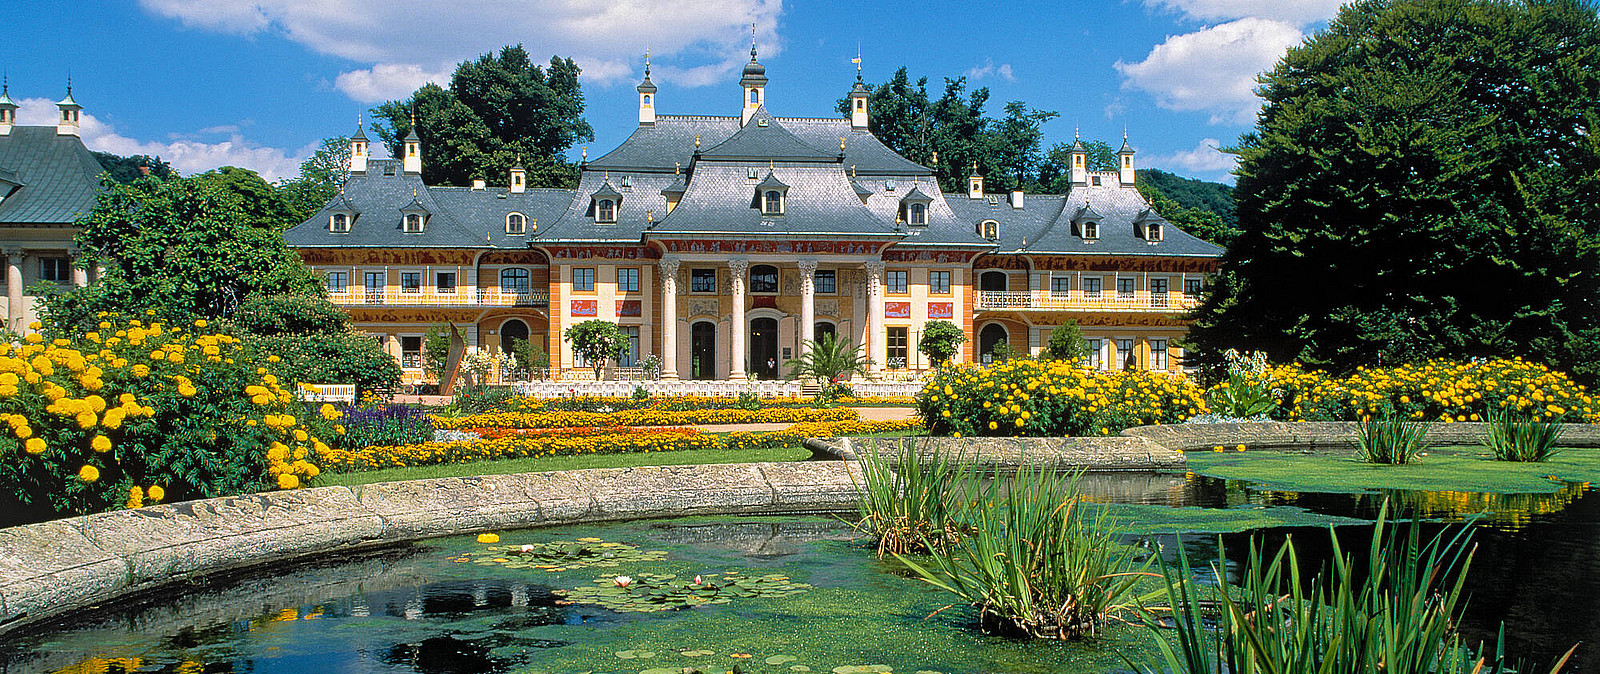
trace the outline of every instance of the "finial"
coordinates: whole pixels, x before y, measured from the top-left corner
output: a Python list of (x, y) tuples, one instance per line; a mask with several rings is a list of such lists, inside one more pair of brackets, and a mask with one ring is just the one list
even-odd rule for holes
[(751, 22), (751, 45), (752, 43), (751, 52), (752, 62), (756, 61), (757, 56), (756, 39), (756, 22)]
[(581, 156), (582, 160), (586, 162), (587, 158), (587, 146), (583, 146), (581, 150)]
[(859, 84), (863, 82), (862, 73), (862, 59), (860, 42), (858, 40), (858, 52), (857, 57), (852, 61), (857, 67), (857, 83)]
[(841, 153), (845, 151), (846, 147), (846, 141), (845, 137), (839, 137), (839, 148)]
[(653, 223), (653, 209), (647, 211), (647, 223)]
[(0, 74), (0, 96), (8, 95), (8, 72)]
[(609, 182), (609, 172), (608, 170), (603, 173), (603, 182)]
[(851, 176), (853, 179), (856, 178), (856, 166), (857, 165), (853, 164), (850, 166)]
[(769, 159), (769, 172), (773, 171), (775, 167), (775, 163), (773, 159)]
[(72, 87), (70, 70), (68, 70), (66, 80), (66, 84), (67, 94), (70, 99), (72, 92)]
[(936, 149), (932, 153), (931, 160), (933, 165), (937, 166), (939, 162), (938, 157), (938, 153)]
[(695, 149), (699, 150), (701, 143), (700, 134), (696, 134), (694, 138), (694, 145)]
[(1075, 125), (1074, 134), (1075, 141), (1080, 140), (1079, 126)]
[(675, 175), (681, 175), (681, 162), (675, 160), (675, 169), (674, 171)]
[(647, 80), (650, 75), (649, 50), (647, 49), (644, 55), (644, 73)]
[(413, 187), (413, 196), (414, 200), (418, 197), (418, 193), (417, 188)]

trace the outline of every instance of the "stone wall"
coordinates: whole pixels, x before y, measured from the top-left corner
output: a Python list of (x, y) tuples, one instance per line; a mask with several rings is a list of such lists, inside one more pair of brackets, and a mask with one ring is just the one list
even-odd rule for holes
[(914, 438), (819, 438), (806, 440), (805, 445), (818, 455), (856, 461), (861, 454), (875, 450), (887, 454), (898, 452), (904, 442), (912, 442), (920, 454), (927, 456), (935, 453), (960, 460), (969, 459), (987, 467), (1014, 469), (1025, 461), (1030, 464), (1062, 469), (1083, 469), (1091, 471), (1140, 471), (1183, 470), (1186, 464), (1182, 455), (1146, 438), (1129, 436), (1125, 437), (1076, 437), (1054, 438), (1000, 437), (960, 438), (938, 437)]

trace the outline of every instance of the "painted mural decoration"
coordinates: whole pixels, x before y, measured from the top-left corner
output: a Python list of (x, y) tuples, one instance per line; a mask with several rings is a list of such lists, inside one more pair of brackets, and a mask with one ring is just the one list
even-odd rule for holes
[(616, 313), (618, 317), (642, 317), (642, 300), (622, 300), (617, 302)]
[(950, 319), (954, 317), (954, 304), (951, 302), (931, 302), (927, 304), (928, 316), (929, 319)]
[(589, 299), (584, 300), (571, 300), (571, 306), (570, 315), (577, 317), (595, 317), (598, 315), (597, 300)]
[(909, 319), (911, 316), (911, 303), (903, 301), (893, 301), (884, 303), (885, 318), (904, 318)]
[(744, 253), (805, 254), (874, 255), (886, 244), (882, 242), (836, 241), (774, 241), (752, 240), (680, 240), (671, 239), (658, 241), (668, 252), (689, 253)]
[(304, 263), (310, 265), (358, 264), (367, 265), (379, 264), (401, 266), (452, 265), (471, 266), (478, 251), (455, 249), (355, 249), (341, 249), (303, 248), (298, 251)]

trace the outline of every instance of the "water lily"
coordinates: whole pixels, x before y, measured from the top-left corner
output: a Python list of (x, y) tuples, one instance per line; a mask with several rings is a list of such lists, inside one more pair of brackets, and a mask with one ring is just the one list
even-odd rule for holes
[(634, 580), (628, 576), (617, 576), (612, 580), (617, 587), (624, 588), (628, 587)]
[(693, 579), (693, 586), (699, 586), (703, 584), (702, 576), (696, 575)]
[(520, 546), (520, 552), (524, 554), (533, 552), (535, 550), (535, 546), (530, 544), (524, 544)]

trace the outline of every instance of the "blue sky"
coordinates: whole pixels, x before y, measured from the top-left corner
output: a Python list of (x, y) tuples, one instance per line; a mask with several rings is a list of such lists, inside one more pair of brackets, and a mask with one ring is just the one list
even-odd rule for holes
[(902, 64), (941, 92), (943, 77), (967, 76), (970, 85), (990, 87), (992, 114), (1011, 99), (1061, 114), (1045, 126), (1046, 144), (1071, 141), (1074, 132), (1115, 143), (1126, 127), (1141, 165), (1212, 180), (1226, 180), (1232, 160), (1212, 148), (1229, 144), (1251, 126), (1258, 103), (1250, 91), (1253, 77), (1337, 12), (1338, 0), (1151, 0), (873, 3), (764, 0), (500, 0), (468, 4), (401, 0), (157, 0), (81, 3), (23, 0), (11, 4), (0, 30), (0, 67), (6, 71), (11, 96), (22, 104), (21, 123), (50, 123), (70, 70), (75, 98), (84, 108), (84, 138), (91, 148), (123, 154), (158, 154), (186, 174), (230, 164), (251, 168), (272, 179), (291, 177), (322, 138), (350, 133), (357, 114), (430, 80), (445, 82), (455, 63), (520, 41), (537, 58), (572, 55), (583, 68), (588, 117), (597, 134), (589, 149), (594, 157), (621, 142), (637, 123), (635, 86), (648, 48), (663, 114), (738, 114), (738, 72), (748, 57), (751, 21), (769, 77), (768, 108), (778, 116), (833, 116), (834, 101), (852, 85), (858, 45), (868, 82), (883, 82)]

